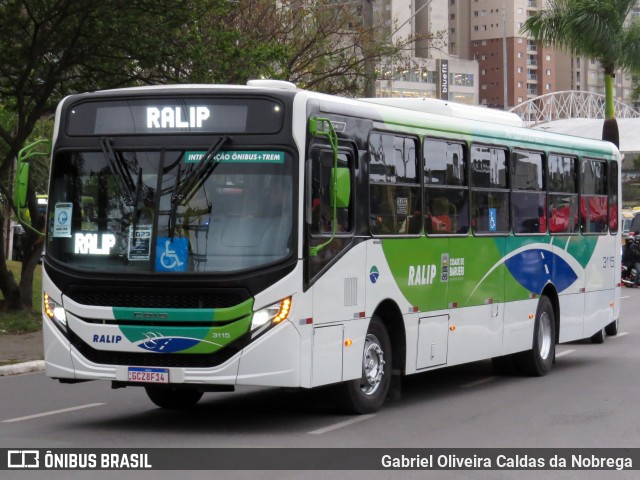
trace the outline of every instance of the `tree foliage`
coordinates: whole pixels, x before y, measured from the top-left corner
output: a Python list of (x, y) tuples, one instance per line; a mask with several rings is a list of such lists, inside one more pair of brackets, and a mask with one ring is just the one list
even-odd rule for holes
[(605, 75), (605, 119), (613, 119), (613, 123), (604, 122), (603, 139), (610, 139), (618, 144), (618, 131), (615, 122), (613, 79), (618, 69), (640, 71), (640, 20), (630, 20), (629, 15), (637, 0), (548, 0), (546, 7), (528, 18), (521, 31), (530, 33), (537, 41), (549, 43), (556, 47), (566, 50), (577, 56), (583, 56), (600, 61)]
[[(16, 207), (12, 204), (12, 169), (18, 152), (39, 128), (50, 128), (56, 105), (65, 95), (86, 91), (152, 84), (179, 83), (245, 83), (248, 78), (277, 78), (296, 82), (302, 87), (325, 92), (352, 95), (361, 93), (366, 77), (366, 63), (392, 57), (414, 39), (391, 46), (384, 39), (384, 30), (378, 26), (364, 26), (359, 11), (351, 4), (320, 2), (312, 0), (121, 0), (0, 0), (0, 195), (5, 208), (0, 210), (0, 238), (4, 238), (5, 220)], [(39, 236), (28, 233), (24, 246), (21, 285), (17, 286), (7, 269), (4, 249), (0, 249), (0, 288), (5, 299), (4, 309), (31, 308), (31, 279), (43, 245)], [(40, 166), (29, 189), (29, 211), (34, 224), (45, 225), (37, 210), (36, 191), (42, 193), (47, 168)]]

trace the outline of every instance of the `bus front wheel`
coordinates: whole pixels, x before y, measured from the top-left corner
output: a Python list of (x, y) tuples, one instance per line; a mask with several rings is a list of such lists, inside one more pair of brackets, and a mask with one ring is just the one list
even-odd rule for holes
[(591, 342), (595, 344), (600, 344), (604, 343), (606, 335), (605, 330), (605, 328), (603, 328), (590, 337)]
[(544, 376), (549, 372), (555, 357), (555, 320), (554, 311), (551, 302), (548, 297), (542, 296), (539, 301), (535, 319), (532, 349), (515, 355), (516, 366), (520, 372), (526, 375), (533, 376)]
[(390, 388), (392, 371), (391, 350), (391, 342), (387, 331), (380, 318), (373, 316), (366, 337), (362, 360), (362, 377), (342, 384), (345, 408), (352, 413), (361, 414), (371, 413), (380, 409), (384, 403)]
[(181, 388), (150, 385), (146, 385), (145, 390), (150, 400), (159, 407), (167, 409), (183, 409), (195, 406), (204, 393), (192, 388)]

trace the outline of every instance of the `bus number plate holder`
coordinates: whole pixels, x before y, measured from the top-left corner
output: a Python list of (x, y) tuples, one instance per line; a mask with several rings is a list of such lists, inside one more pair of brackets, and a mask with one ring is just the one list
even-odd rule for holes
[(169, 384), (169, 369), (157, 368), (135, 367), (128, 367), (128, 381), (133, 382), (150, 383)]

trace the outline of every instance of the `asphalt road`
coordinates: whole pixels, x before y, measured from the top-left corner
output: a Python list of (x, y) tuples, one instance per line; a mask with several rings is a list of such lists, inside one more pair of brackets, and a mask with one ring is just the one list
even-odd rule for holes
[[(541, 448), (640, 447), (640, 318), (640, 289), (623, 289), (620, 333), (600, 345), (578, 342), (558, 346), (556, 363), (548, 376), (537, 378), (495, 375), (488, 361), (411, 376), (404, 379), (402, 399), (387, 403), (384, 409), (373, 415), (347, 416), (339, 412), (329, 391), (287, 391), (263, 388), (242, 388), (233, 393), (208, 393), (191, 412), (169, 412), (154, 407), (140, 387), (114, 390), (105, 381), (63, 386), (40, 373), (0, 377), (0, 448), (209, 447), (235, 447), (434, 448), (452, 447)], [(206, 478), (449, 478), (595, 478), (639, 478), (639, 472), (564, 471), (551, 474), (540, 471), (368, 472), (294, 472), (243, 471), (207, 473)], [(0, 478), (113, 478), (114, 472), (0, 472)], [(121, 478), (176, 478), (176, 472), (157, 471), (116, 473)], [(201, 472), (186, 472), (180, 478), (204, 478)]]

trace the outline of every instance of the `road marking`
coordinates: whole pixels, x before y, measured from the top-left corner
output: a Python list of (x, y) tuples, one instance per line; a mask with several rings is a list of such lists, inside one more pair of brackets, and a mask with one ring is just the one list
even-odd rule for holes
[(89, 404), (57, 410), (16, 418), (1, 421), (3, 423), (12, 423), (22, 421), (29, 420), (42, 417), (79, 410), (105, 405), (105, 403), (92, 403), (94, 404)]
[(558, 358), (564, 356), (565, 356), (576, 351), (577, 350), (571, 349), (567, 350), (565, 350), (561, 352), (557, 353), (556, 353), (555, 357)]
[(623, 299), (630, 298), (630, 296), (622, 296), (619, 298)]
[(482, 385), (488, 383), (492, 382), (498, 378), (497, 376), (490, 376), (470, 383), (461, 385), (460, 388), (470, 388)]
[(310, 434), (322, 434), (342, 428), (349, 426), (353, 424), (361, 422), (369, 419), (375, 417), (375, 414), (368, 414), (360, 416), (344, 421), (322, 428), (308, 432)]
[(618, 335), (607, 337), (613, 339), (624, 336), (629, 334), (629, 332), (621, 332), (617, 334)]

